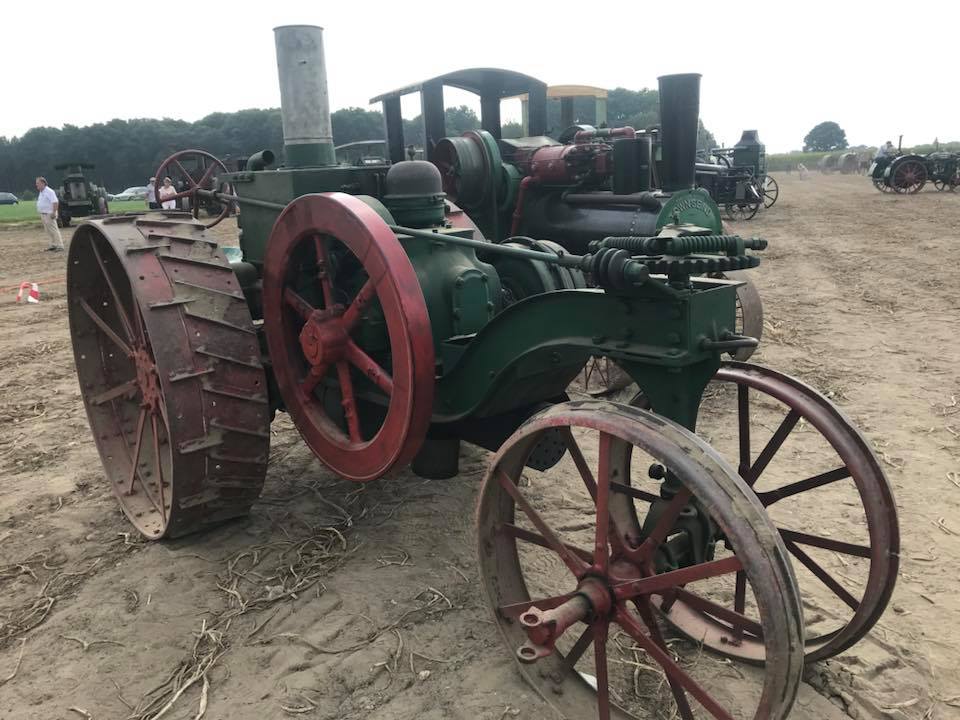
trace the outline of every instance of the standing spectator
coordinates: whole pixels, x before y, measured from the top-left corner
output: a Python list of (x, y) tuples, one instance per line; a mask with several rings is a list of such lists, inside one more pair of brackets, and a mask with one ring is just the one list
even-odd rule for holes
[(148, 208), (153, 210), (160, 209), (160, 205), (157, 201), (156, 177), (150, 177), (147, 189), (146, 200)]
[(176, 209), (176, 200), (172, 198), (177, 195), (177, 190), (173, 185), (170, 177), (165, 177), (163, 181), (163, 186), (160, 188), (158, 193), (162, 208), (166, 210), (171, 210)]
[(49, 238), (50, 243), (45, 251), (60, 252), (64, 251), (64, 244), (57, 223), (59, 207), (59, 202), (55, 191), (49, 187), (45, 178), (41, 176), (36, 178), (35, 185), (38, 192), (36, 206), (41, 218), (43, 226)]

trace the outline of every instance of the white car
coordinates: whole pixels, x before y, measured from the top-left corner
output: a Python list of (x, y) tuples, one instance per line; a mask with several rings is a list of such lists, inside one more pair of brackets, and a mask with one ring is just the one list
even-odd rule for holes
[(146, 198), (147, 194), (147, 186), (134, 186), (126, 189), (121, 193), (109, 195), (109, 200), (114, 201), (119, 201), (142, 200)]

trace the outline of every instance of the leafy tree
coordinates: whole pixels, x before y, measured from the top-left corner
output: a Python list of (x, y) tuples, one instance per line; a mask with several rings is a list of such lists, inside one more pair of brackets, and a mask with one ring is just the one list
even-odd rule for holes
[(826, 121), (818, 124), (805, 136), (803, 150), (807, 152), (822, 152), (846, 149), (848, 145), (845, 132), (836, 122)]

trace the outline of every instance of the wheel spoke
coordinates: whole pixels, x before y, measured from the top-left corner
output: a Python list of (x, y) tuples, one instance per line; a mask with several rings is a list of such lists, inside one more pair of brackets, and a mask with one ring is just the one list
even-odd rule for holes
[(570, 670), (574, 670), (577, 663), (580, 659), (593, 640), (594, 625), (589, 625), (584, 631), (571, 649), (564, 657), (564, 662)]
[[(175, 159), (174, 162), (181, 172), (184, 177), (191, 185), (194, 188), (198, 187), (192, 176), (183, 166), (179, 161)], [(191, 193), (183, 193), (184, 196)]]
[(594, 624), (594, 650), (596, 674), (598, 715), (598, 720), (610, 720), (610, 706), (607, 652), (608, 622), (600, 621)]
[(291, 288), (285, 287), (283, 293), (283, 298), (285, 303), (297, 312), (298, 315), (306, 322), (316, 310), (297, 293)]
[[(596, 504), (597, 517), (593, 564), (595, 569), (602, 573), (606, 574), (609, 564), (609, 550), (608, 539), (610, 523), (609, 503), (610, 463), (611, 446), (613, 439), (609, 434), (601, 432), (599, 439), (599, 455)], [(604, 658), (604, 672), (606, 662)]]
[(307, 396), (311, 395), (329, 368), (329, 364), (322, 364), (311, 367), (307, 375), (300, 384), (301, 391)]
[(596, 482), (578, 444), (569, 427), (563, 427), (561, 431), (564, 442), (592, 500), (596, 503), (597, 491)]
[[(132, 325), (112, 279), (109, 274), (103, 261), (95, 241), (91, 241), (90, 246), (112, 295), (116, 308), (117, 314), (127, 336), (128, 341), (132, 344), (135, 343), (135, 337), (132, 329)], [(133, 291), (131, 286), (131, 295), (133, 295)]]
[(790, 433), (795, 427), (801, 416), (797, 410), (791, 409), (760, 454), (744, 479), (751, 487), (755, 484), (774, 456), (783, 444)]
[(358, 346), (353, 341), (348, 339), (346, 349), (346, 359), (356, 367), (388, 396), (392, 396), (394, 388), (391, 376), (384, 370)]
[(623, 600), (649, 594), (658, 593), (694, 582), (736, 572), (742, 569), (742, 564), (737, 556), (730, 556), (719, 560), (715, 560), (634, 580), (619, 583), (612, 586), (613, 595), (619, 600)]
[(340, 362), (336, 364), (341, 393), (341, 403), (347, 423), (350, 440), (355, 443), (362, 443), (363, 439), (360, 432), (359, 421), (353, 387), (349, 366), (346, 362)]
[(141, 450), (142, 441), (146, 415), (146, 408), (141, 408), (139, 413), (134, 453), (132, 459), (131, 466), (131, 470), (126, 493), (128, 495), (132, 494), (135, 480), (138, 473), (138, 467)]
[(658, 546), (663, 543), (667, 535), (672, 528), (677, 518), (691, 497), (691, 492), (685, 488), (681, 488), (674, 496), (667, 505), (650, 534), (643, 542), (638, 550), (638, 555), (641, 560), (646, 560), (652, 557)]
[(834, 551), (840, 553), (869, 559), (872, 555), (870, 547), (850, 543), (782, 528), (780, 528), (781, 535), (784, 539), (796, 543)]
[(533, 524), (541, 534), (551, 549), (560, 556), (564, 563), (573, 574), (578, 576), (586, 570), (586, 564), (564, 545), (553, 531), (527, 501), (513, 482), (500, 468), (495, 470), (500, 485), (528, 517)]
[(212, 164), (206, 170), (200, 181), (197, 183), (196, 187), (201, 188), (212, 175), (212, 171), (216, 169), (216, 165)]
[(652, 504), (661, 500), (659, 496), (622, 483), (610, 482), (610, 488), (611, 492), (627, 495), (636, 499), (642, 500)]
[(122, 384), (90, 397), (90, 403), (98, 406), (104, 404), (124, 395), (131, 395), (138, 389), (137, 379), (132, 379)]
[(722, 708), (716, 700), (675, 662), (668, 652), (663, 649), (650, 637), (643, 630), (641, 624), (621, 605), (615, 612), (615, 620), (634, 640), (641, 647), (659, 664), (668, 678), (673, 680), (689, 693), (712, 715), (719, 720), (733, 720), (732, 716)]
[(330, 308), (334, 305), (332, 285), (328, 273), (328, 261), (327, 254), (323, 239), (320, 235), (314, 237), (318, 276), (322, 290), (326, 309)]
[[(736, 573), (734, 601), (734, 612), (740, 615), (744, 615), (746, 599), (746, 576), (745, 572), (741, 570)], [(743, 626), (740, 622), (734, 622), (734, 632), (738, 640), (742, 636)]]
[[(745, 631), (759, 639), (763, 639), (763, 630), (761, 624), (746, 616), (742, 611), (732, 610), (684, 588), (679, 588), (674, 591), (675, 598), (695, 609), (708, 614), (717, 619), (732, 625), (736, 632)], [(738, 602), (735, 597), (735, 608)]]
[(739, 460), (738, 471), (741, 477), (746, 478), (751, 464), (749, 408), (749, 387), (745, 384), (737, 384), (738, 404), (739, 448)]
[(859, 608), (860, 604), (840, 583), (815, 561), (795, 544), (791, 541), (785, 539), (785, 544), (789, 552), (795, 556), (803, 565), (836, 595), (855, 611)]
[(127, 357), (132, 357), (133, 353), (130, 347), (117, 334), (90, 306), (85, 299), (81, 298), (80, 305), (83, 310), (105, 335), (116, 344)]
[[(504, 523), (498, 530), (517, 539), (548, 549), (552, 550), (553, 548), (543, 536), (510, 523)], [(593, 562), (593, 555), (587, 550), (565, 543), (563, 546), (587, 563)]]
[(756, 493), (763, 505), (767, 507), (783, 499), (851, 477), (850, 469), (845, 466), (802, 480), (792, 483), (770, 491)]
[(524, 601), (498, 606), (497, 611), (506, 617), (512, 618), (516, 618), (526, 612), (532, 607), (536, 607), (543, 611), (554, 609), (576, 596), (577, 592), (573, 592), (560, 595)]
[[(648, 629), (650, 637), (663, 651), (667, 652), (667, 647), (651, 607), (649, 599), (645, 598), (635, 603), (636, 607)], [(667, 676), (668, 681), (680, 715), (684, 720), (693, 720), (693, 714), (683, 688), (675, 679)]]
[(345, 331), (349, 333), (356, 325), (359, 321), (363, 311), (372, 298), (376, 296), (376, 287), (372, 279), (368, 279), (355, 296), (343, 315), (342, 320)]

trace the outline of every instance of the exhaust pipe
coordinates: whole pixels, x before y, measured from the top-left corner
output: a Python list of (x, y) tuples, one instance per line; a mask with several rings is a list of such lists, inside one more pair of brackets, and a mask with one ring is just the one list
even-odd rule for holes
[(663, 168), (661, 182), (663, 191), (668, 192), (692, 189), (695, 184), (695, 170), (699, 114), (700, 73), (666, 75), (659, 77), (660, 125), (660, 136)]
[(287, 168), (330, 165), (336, 164), (332, 133), (323, 45), (323, 31), (321, 27), (304, 25), (274, 27), (276, 52), (281, 100), (282, 125)]

